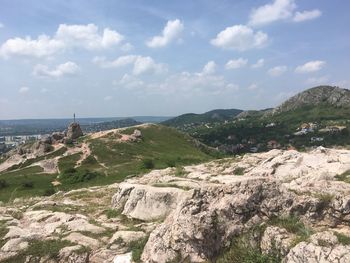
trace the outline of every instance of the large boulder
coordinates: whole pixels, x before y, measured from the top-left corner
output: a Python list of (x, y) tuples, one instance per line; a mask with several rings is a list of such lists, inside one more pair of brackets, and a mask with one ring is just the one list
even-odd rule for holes
[(67, 131), (67, 139), (74, 140), (84, 135), (79, 124), (75, 122), (74, 122), (70, 124)]
[(174, 210), (179, 202), (187, 196), (190, 196), (187, 192), (181, 189), (168, 187), (157, 187), (146, 185), (142, 185), (126, 183), (121, 183), (116, 194), (113, 196), (112, 205), (115, 209), (121, 210), (123, 214), (133, 218), (147, 221), (148, 220), (155, 220), (165, 218), (170, 212)]

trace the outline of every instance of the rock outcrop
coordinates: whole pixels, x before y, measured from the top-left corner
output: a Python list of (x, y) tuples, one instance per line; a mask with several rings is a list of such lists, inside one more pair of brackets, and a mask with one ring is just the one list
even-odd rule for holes
[(350, 103), (350, 90), (337, 87), (333, 86), (319, 86), (307, 90), (297, 94), (286, 101), (279, 106), (273, 109), (272, 113), (277, 113), (284, 112), (297, 109), (306, 106), (313, 106), (317, 105), (326, 104), (336, 107), (348, 107)]
[(74, 122), (70, 124), (67, 131), (67, 135), (66, 138), (72, 140), (74, 140), (84, 135), (79, 124), (75, 122)]
[[(56, 241), (63, 246), (58, 251), (57, 262), (132, 262), (134, 257), (142, 252), (141, 260), (148, 263), (179, 262), (201, 262), (216, 261), (227, 251), (238, 253), (234, 249), (242, 251), (252, 248), (263, 257), (277, 257), (284, 263), (301, 262), (350, 262), (350, 186), (349, 182), (350, 170), (350, 150), (326, 149), (321, 147), (309, 152), (305, 152), (273, 150), (266, 153), (250, 154), (240, 157), (217, 160), (207, 163), (180, 168), (171, 168), (156, 170), (142, 176), (130, 178), (123, 182), (115, 185), (74, 190), (68, 193), (60, 192), (50, 197), (42, 197), (21, 200), (0, 206), (0, 233), (1, 237), (0, 260), (12, 260), (32, 246), (33, 242), (51, 242)], [(248, 243), (243, 247), (235, 248), (233, 244), (241, 245), (244, 236)], [(226, 259), (235, 262), (230, 255), (225, 255)], [(238, 167), (241, 172), (237, 175)]]

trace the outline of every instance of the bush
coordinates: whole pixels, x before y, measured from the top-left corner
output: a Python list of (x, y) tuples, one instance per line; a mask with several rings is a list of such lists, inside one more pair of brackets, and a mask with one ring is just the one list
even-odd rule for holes
[(4, 189), (4, 188), (8, 187), (8, 182), (7, 184), (6, 180), (2, 179), (0, 179), (0, 189)]
[(56, 193), (55, 189), (51, 187), (52, 188), (45, 189), (43, 195), (44, 196), (50, 196)]
[(146, 236), (146, 237), (136, 241), (132, 241), (129, 245), (130, 250), (131, 248), (132, 254), (132, 260), (135, 262), (141, 262), (141, 257), (144, 247), (146, 244), (148, 240), (148, 236)]
[(145, 169), (153, 169), (155, 166), (154, 162), (152, 161), (154, 160), (148, 159), (144, 159), (142, 162), (142, 168)]
[(89, 171), (90, 170), (79, 171), (73, 168), (69, 168), (62, 173), (60, 177), (62, 181), (64, 181), (71, 184), (85, 182), (89, 181), (101, 175), (97, 172)]
[(245, 170), (246, 169), (242, 167), (238, 167), (234, 169), (233, 174), (236, 175), (244, 175)]
[(254, 238), (252, 233), (247, 233), (233, 239), (231, 243), (229, 248), (228, 248), (217, 258), (215, 262), (220, 263), (229, 263), (233, 262), (246, 263), (281, 263), (281, 256), (277, 250), (273, 250), (270, 254), (263, 254), (258, 246), (253, 245), (252, 239)]
[(168, 160), (167, 162), (166, 160), (166, 165), (169, 167), (175, 167), (176, 166), (176, 162), (173, 160)]
[(34, 187), (34, 183), (31, 181), (26, 181), (22, 183), (22, 188), (33, 188)]

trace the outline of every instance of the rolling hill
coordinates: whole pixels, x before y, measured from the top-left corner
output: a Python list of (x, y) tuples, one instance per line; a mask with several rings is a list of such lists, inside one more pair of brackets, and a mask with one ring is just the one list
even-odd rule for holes
[[(226, 152), (234, 153), (254, 151), (264, 151), (275, 147), (282, 148), (295, 147), (299, 149), (307, 147), (320, 145), (324, 146), (345, 145), (350, 145), (350, 92), (349, 90), (331, 86), (319, 86), (304, 91), (290, 98), (275, 108), (258, 111), (244, 111), (237, 115), (236, 118), (225, 123), (220, 123), (210, 126), (193, 126), (186, 130), (189, 134), (203, 142), (213, 147), (218, 147)], [(304, 131), (302, 127), (314, 126), (312, 129), (308, 128)]]
[(39, 153), (35, 145), (22, 146), (22, 150), (17, 149), (10, 152), (6, 158), (0, 158), (0, 201), (6, 201), (21, 197), (40, 195), (50, 195), (60, 190), (66, 190), (96, 185), (104, 185), (123, 181), (126, 177), (137, 176), (153, 169), (159, 169), (169, 167), (174, 167), (206, 161), (212, 158), (205, 150), (205, 146), (202, 146), (192, 138), (171, 128), (160, 125), (150, 124), (144, 124), (136, 127), (110, 130), (89, 134), (79, 138), (75, 144), (66, 145), (62, 143), (52, 144), (52, 151), (45, 153)]
[(223, 122), (227, 120), (231, 120), (236, 116), (242, 112), (242, 110), (236, 109), (217, 109), (201, 114), (189, 113), (181, 115), (163, 122), (162, 124), (167, 126), (176, 127), (178, 128), (183, 127), (187, 125), (197, 125), (206, 123), (210, 123)]

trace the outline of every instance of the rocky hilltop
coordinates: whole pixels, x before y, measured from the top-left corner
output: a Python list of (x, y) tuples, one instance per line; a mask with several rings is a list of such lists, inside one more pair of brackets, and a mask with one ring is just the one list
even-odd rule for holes
[(279, 113), (288, 111), (293, 110), (307, 106), (314, 106), (322, 104), (325, 104), (336, 107), (349, 107), (350, 103), (350, 90), (337, 87), (333, 86), (319, 86), (304, 91), (290, 98), (283, 103), (271, 111), (274, 113)]
[(0, 261), (7, 262), (155, 262), (314, 262), (350, 262), (350, 150), (328, 149), (320, 147), (310, 152), (304, 152), (275, 150), (258, 154), (248, 154), (243, 157), (220, 159), (197, 165), (154, 170), (141, 176), (130, 178), (120, 183), (107, 186), (86, 188), (65, 192), (59, 192), (49, 197), (37, 197), (29, 199), (19, 199), (1, 205)]

